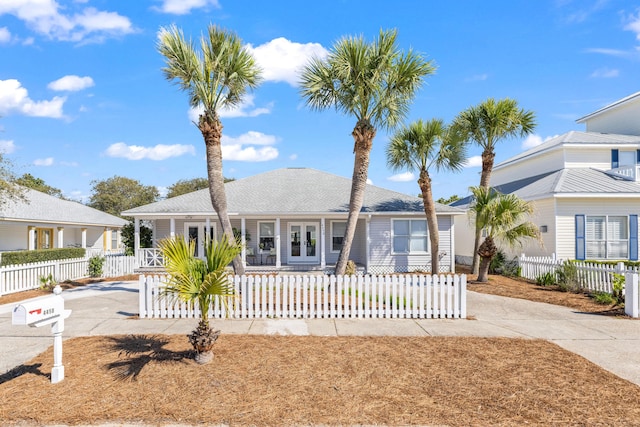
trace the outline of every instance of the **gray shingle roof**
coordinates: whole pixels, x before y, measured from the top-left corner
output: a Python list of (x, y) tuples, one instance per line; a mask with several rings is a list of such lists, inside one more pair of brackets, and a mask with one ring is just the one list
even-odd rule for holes
[(128, 222), (123, 219), (103, 212), (74, 201), (63, 200), (32, 189), (25, 189), (25, 196), (28, 202), (17, 200), (10, 200), (0, 208), (0, 219), (5, 220), (16, 220), (77, 225), (82, 226), (95, 226), (122, 227)]
[(516, 155), (496, 165), (494, 169), (498, 169), (522, 159), (526, 158), (545, 151), (549, 151), (562, 145), (569, 144), (602, 145), (607, 145), (611, 144), (619, 146), (640, 144), (640, 136), (630, 135), (609, 134), (593, 132), (571, 131), (551, 139), (537, 146)]
[[(503, 184), (495, 187), (499, 192), (507, 194), (514, 194), (525, 200), (537, 199), (554, 195), (600, 195), (607, 197), (618, 195), (631, 195), (640, 197), (640, 183), (612, 176), (603, 171), (591, 168), (570, 168), (547, 173)], [(453, 206), (464, 208), (469, 205), (472, 197), (467, 197), (451, 204)]]
[[(346, 178), (309, 168), (284, 168), (225, 183), (225, 187), (229, 214), (248, 215), (262, 215), (266, 214), (291, 215), (347, 213), (351, 188), (351, 180)], [(186, 215), (209, 214), (214, 213), (207, 188), (187, 194), (131, 209), (121, 213), (126, 216), (162, 215), (179, 214)], [(422, 200), (418, 197), (396, 192), (367, 184), (362, 212), (367, 213), (394, 212), (423, 212)], [(437, 213), (459, 214), (464, 212), (454, 207), (436, 204)]]

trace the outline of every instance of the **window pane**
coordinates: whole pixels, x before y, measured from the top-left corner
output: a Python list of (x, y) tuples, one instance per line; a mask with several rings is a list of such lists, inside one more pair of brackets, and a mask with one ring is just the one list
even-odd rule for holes
[(618, 241), (616, 242), (609, 242), (608, 247), (608, 257), (606, 258), (613, 259), (619, 259), (628, 258), (628, 241)]
[(427, 227), (426, 220), (412, 220), (411, 223), (411, 236), (426, 236), (427, 234)]
[(393, 243), (393, 251), (396, 253), (408, 253), (409, 251), (408, 242), (408, 238), (403, 236), (394, 236)]
[(587, 217), (586, 236), (587, 240), (604, 240), (605, 236), (604, 230), (605, 222), (605, 217)]
[(604, 241), (587, 241), (586, 246), (586, 257), (588, 258), (597, 259), (602, 258), (606, 258), (606, 245)]
[(260, 223), (259, 235), (262, 237), (273, 237), (274, 235), (274, 231), (275, 227), (274, 223)]
[(393, 231), (395, 236), (408, 236), (409, 234), (409, 221), (407, 220), (397, 220), (393, 221)]
[(426, 252), (427, 250), (427, 241), (426, 237), (416, 238), (411, 237), (411, 244), (410, 251), (413, 252)]
[(338, 251), (341, 249), (344, 235), (346, 230), (346, 222), (332, 222), (332, 251)]
[(618, 216), (616, 217), (608, 217), (608, 230), (607, 240), (620, 240), (628, 238), (628, 224), (627, 217)]

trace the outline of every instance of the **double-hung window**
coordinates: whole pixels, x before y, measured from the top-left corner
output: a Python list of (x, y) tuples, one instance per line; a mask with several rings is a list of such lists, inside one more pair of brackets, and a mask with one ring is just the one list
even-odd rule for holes
[(589, 259), (624, 259), (628, 258), (629, 238), (628, 216), (586, 216), (586, 257)]
[(427, 254), (429, 247), (429, 243), (426, 220), (393, 219), (392, 226), (393, 254)]
[(259, 248), (266, 251), (271, 249), (275, 247), (275, 222), (259, 222), (258, 224), (259, 244)]
[(341, 250), (346, 229), (346, 222), (338, 221), (331, 221), (331, 252), (338, 252)]

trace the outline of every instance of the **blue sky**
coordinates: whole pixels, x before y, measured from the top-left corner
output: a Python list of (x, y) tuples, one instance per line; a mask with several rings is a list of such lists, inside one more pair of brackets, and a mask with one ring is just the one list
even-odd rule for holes
[[(341, 36), (360, 35), (371, 41), (381, 29), (397, 28), (399, 47), (422, 53), (439, 67), (417, 95), (406, 122), (437, 117), (450, 122), (459, 112), (490, 97), (514, 97), (523, 108), (536, 112), (538, 125), (532, 137), (501, 142), (497, 149), (497, 163), (551, 137), (573, 130), (585, 130), (575, 120), (610, 103), (640, 90), (640, 8), (636, 2), (617, 0), (457, 1), (403, 0), (392, 2), (373, 0), (326, 0), (322, 2), (225, 0), (0, 0), (0, 147), (15, 166), (16, 174), (30, 173), (64, 192), (67, 197), (87, 201), (93, 180), (103, 180), (118, 174), (163, 189), (179, 180), (206, 176), (204, 142), (193, 122), (186, 94), (164, 79), (161, 70), (164, 61), (155, 48), (159, 27), (175, 24), (196, 39), (210, 22), (236, 32), (254, 53), (264, 72), (265, 82), (247, 97), (241, 109), (222, 112), (224, 176), (240, 178), (283, 167), (309, 167), (351, 178), (354, 118), (333, 111), (311, 112), (298, 93), (296, 72), (311, 55), (324, 55)], [(380, 129), (374, 141), (368, 178), (375, 185), (410, 194), (419, 193), (415, 176), (394, 173), (386, 167), (385, 151), (390, 135)], [(462, 173), (432, 174), (435, 198), (468, 194), (468, 187), (479, 183), (479, 148), (471, 146), (469, 163)]]

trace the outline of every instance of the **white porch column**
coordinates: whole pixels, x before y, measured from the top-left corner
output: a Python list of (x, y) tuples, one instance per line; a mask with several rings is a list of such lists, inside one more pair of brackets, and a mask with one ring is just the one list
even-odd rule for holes
[(63, 248), (64, 246), (64, 227), (58, 227), (57, 230), (57, 248)]
[(209, 217), (205, 218), (205, 240), (211, 236), (210, 230), (211, 228), (211, 222)]
[(35, 250), (36, 240), (36, 227), (32, 226), (28, 226), (28, 250)]
[(140, 221), (137, 217), (134, 220), (134, 253), (137, 258), (139, 252), (140, 246)]
[(366, 234), (366, 244), (365, 265), (366, 273), (370, 272), (369, 271), (370, 257), (370, 247), (371, 243), (370, 232), (370, 227), (371, 215), (370, 215), (365, 218), (366, 224), (366, 228), (365, 226)]
[(280, 245), (281, 241), (280, 234), (280, 218), (276, 218), (275, 227), (275, 237), (276, 259), (276, 268), (280, 268), (281, 266), (281, 249)]
[(241, 218), (241, 241), (242, 247), (241, 258), (243, 266), (246, 267), (246, 222), (245, 217)]
[(450, 271), (453, 275), (455, 272), (455, 220), (454, 222), (455, 217), (451, 216), (450, 219), (451, 223), (450, 234)]
[(87, 245), (87, 228), (82, 228), (81, 231), (81, 247), (86, 249)]
[(324, 269), (326, 265), (326, 253), (325, 230), (325, 218), (321, 218), (320, 231), (320, 265), (322, 269)]
[(175, 237), (175, 218), (170, 218), (170, 237)]

